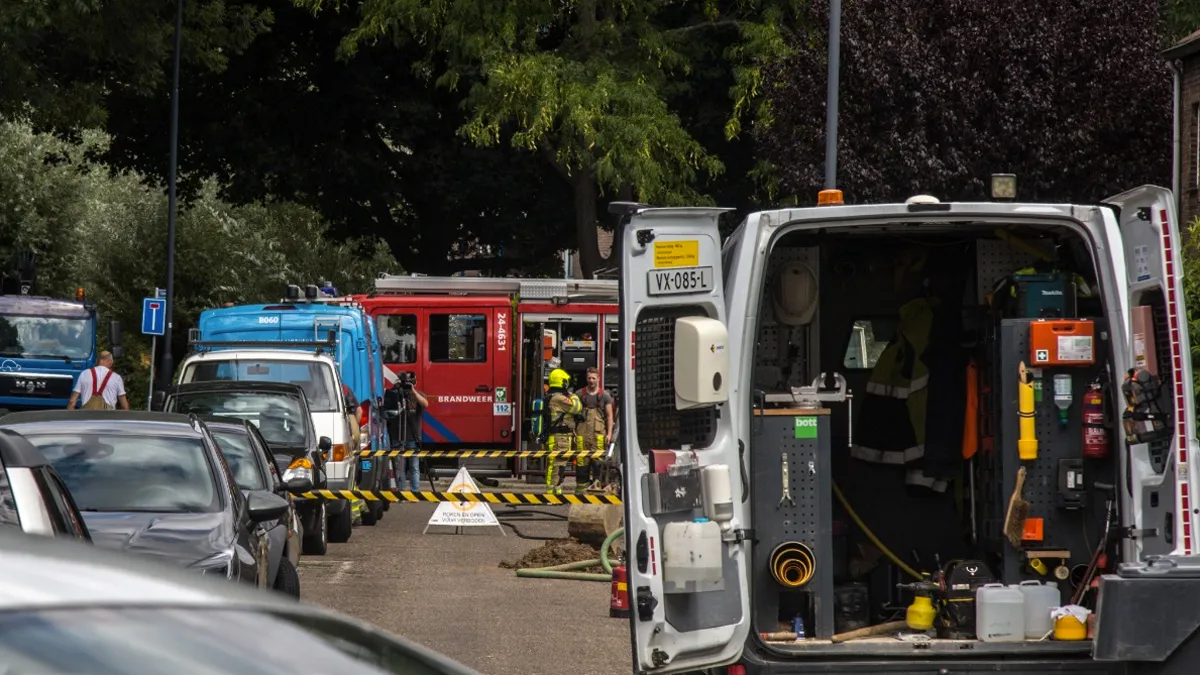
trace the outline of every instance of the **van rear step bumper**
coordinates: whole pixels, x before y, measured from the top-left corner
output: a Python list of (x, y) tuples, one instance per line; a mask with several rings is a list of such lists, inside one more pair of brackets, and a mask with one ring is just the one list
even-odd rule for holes
[[(984, 673), (1014, 675), (1041, 675), (1057, 673), (1068, 673), (1072, 675), (1131, 675), (1139, 671), (1127, 669), (1127, 664), (1099, 663), (1086, 658), (1038, 659), (1023, 657), (1009, 659), (989, 658), (974, 660), (952, 659), (898, 659), (876, 660), (861, 659), (796, 662), (773, 662), (765, 663), (743, 657), (741, 663), (745, 666), (747, 675), (801, 675), (838, 673), (904, 675), (975, 675)], [(725, 675), (725, 669), (717, 668), (711, 675)]]
[(862, 657), (885, 657), (899, 659), (925, 659), (929, 655), (938, 659), (990, 657), (1028, 659), (1063, 658), (1088, 659), (1092, 652), (1092, 641), (1058, 641), (1050, 640), (1010, 643), (969, 640), (940, 639), (917, 642), (900, 641), (891, 636), (859, 639), (847, 643), (834, 644), (827, 640), (810, 639), (794, 643), (773, 643), (767, 648), (760, 648), (759, 653), (766, 657), (769, 649), (777, 653), (782, 652), (785, 656), (771, 654), (770, 658), (812, 658), (818, 655), (826, 655), (833, 658)]

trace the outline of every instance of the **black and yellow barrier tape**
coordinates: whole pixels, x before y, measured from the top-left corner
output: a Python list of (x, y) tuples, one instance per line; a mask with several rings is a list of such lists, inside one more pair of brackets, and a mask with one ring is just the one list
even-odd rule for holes
[(295, 495), (299, 499), (316, 499), (328, 501), (361, 499), (368, 501), (409, 502), (485, 502), (495, 504), (545, 505), (584, 504), (622, 504), (621, 497), (614, 495), (594, 495), (487, 492), (480, 493), (458, 492), (406, 491), (315, 490)]
[(463, 458), (544, 458), (548, 457), (563, 458), (583, 458), (600, 459), (608, 455), (606, 450), (582, 451), (573, 450), (565, 451), (470, 450), (364, 450), (359, 453), (359, 457), (390, 457)]

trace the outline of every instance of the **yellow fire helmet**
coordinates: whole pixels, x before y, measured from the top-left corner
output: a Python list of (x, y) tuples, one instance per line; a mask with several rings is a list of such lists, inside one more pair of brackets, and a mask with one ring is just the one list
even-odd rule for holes
[(552, 370), (548, 377), (548, 384), (550, 388), (560, 388), (564, 389), (568, 387), (570, 380), (570, 375), (562, 369), (557, 368)]

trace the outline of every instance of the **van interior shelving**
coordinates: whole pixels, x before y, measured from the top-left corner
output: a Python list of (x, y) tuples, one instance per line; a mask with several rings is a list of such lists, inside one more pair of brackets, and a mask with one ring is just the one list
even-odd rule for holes
[[(1095, 605), (1095, 591), (1077, 593), (1095, 552), (1102, 550), (1111, 569), (1119, 553), (1113, 535), (1101, 544), (1117, 469), (1112, 452), (1102, 459), (1083, 459), (1081, 406), (1093, 383), (1107, 382), (1106, 330), (1091, 253), (1077, 233), (1068, 228), (946, 222), (792, 231), (774, 241), (762, 294), (753, 378), (756, 393), (748, 455), (756, 539), (751, 558), (753, 628), (770, 651), (798, 654), (961, 656), (1020, 652), (1089, 654), (1091, 641), (1025, 640), (989, 643), (975, 635), (975, 587), (984, 583), (1044, 582), (1057, 588), (1062, 604)], [(923, 580), (934, 583), (966, 566), (983, 567), (960, 582), (971, 585), (956, 616), (940, 611), (931, 638), (896, 639), (897, 631), (847, 642), (833, 642), (833, 635), (905, 619)], [(1072, 331), (1082, 319), (1095, 337), (1088, 362), (1043, 366), (1032, 363), (1042, 324), (1059, 318)], [(1033, 412), (1036, 459), (1020, 460), (1019, 371), (1023, 364), (1038, 389)], [(821, 408), (798, 410), (791, 388), (810, 386), (822, 373), (843, 378), (848, 398), (823, 402)], [(1026, 468), (1021, 496), (1030, 505), (1015, 547), (1004, 528), (1020, 467)], [(812, 420), (812, 433), (790, 427), (795, 414)], [(1016, 285), (1003, 285), (1017, 270), (1034, 274)], [(790, 638), (799, 617), (807, 639)], [(1056, 406), (1056, 382), (1065, 414)]]

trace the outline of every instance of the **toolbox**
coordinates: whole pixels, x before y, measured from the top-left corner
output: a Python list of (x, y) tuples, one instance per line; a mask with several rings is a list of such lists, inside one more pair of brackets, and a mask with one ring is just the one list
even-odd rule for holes
[(1040, 319), (1029, 323), (1030, 361), (1034, 367), (1067, 366), (1087, 366), (1095, 363), (1095, 349), (1094, 322), (1090, 320), (1064, 320)]
[(1012, 281), (1015, 288), (1017, 304), (1017, 316), (1024, 318), (1074, 318), (1076, 314), (1076, 286), (1067, 276), (1057, 273), (1037, 273), (1023, 274), (1017, 273), (1012, 275)]

